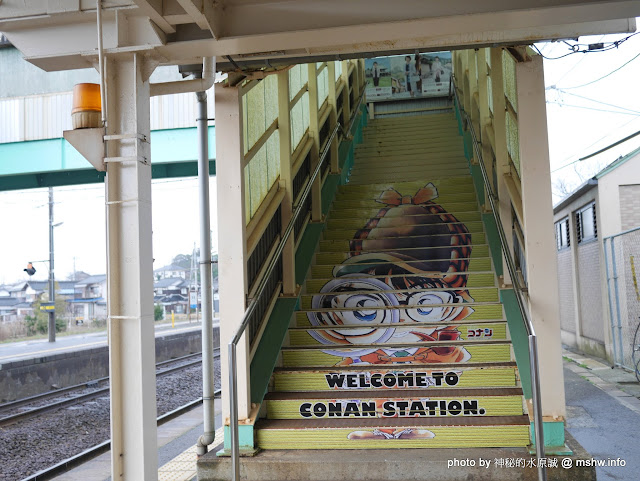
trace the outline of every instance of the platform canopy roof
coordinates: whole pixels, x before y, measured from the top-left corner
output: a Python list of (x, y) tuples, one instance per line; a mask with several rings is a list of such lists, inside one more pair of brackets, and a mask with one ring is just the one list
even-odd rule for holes
[[(527, 44), (534, 41), (573, 38), (581, 35), (630, 32), (635, 30), (635, 17), (640, 15), (640, 2), (633, 0), (451, 0), (103, 0), (105, 49), (107, 54), (138, 51), (162, 64), (186, 64), (199, 62), (202, 56), (217, 56), (219, 70), (256, 69), (304, 61), (368, 56), (378, 52), (409, 52), (416, 49), (439, 50), (475, 46)], [(97, 51), (96, 0), (0, 0), (0, 28), (31, 62), (48, 71), (84, 68), (95, 64)]]

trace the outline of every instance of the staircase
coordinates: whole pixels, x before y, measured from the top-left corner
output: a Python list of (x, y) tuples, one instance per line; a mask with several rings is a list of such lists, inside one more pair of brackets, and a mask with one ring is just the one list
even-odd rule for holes
[(274, 373), (271, 391), (265, 396), (266, 418), (256, 423), (257, 445), (263, 449), (369, 449), (459, 447), (516, 447), (529, 445), (529, 417), (523, 414), (523, 398), (508, 331), (471, 176), (453, 113), (374, 120), (365, 130), (365, 140), (358, 148), (349, 184), (339, 189), (302, 298), (281, 353), (283, 361)]

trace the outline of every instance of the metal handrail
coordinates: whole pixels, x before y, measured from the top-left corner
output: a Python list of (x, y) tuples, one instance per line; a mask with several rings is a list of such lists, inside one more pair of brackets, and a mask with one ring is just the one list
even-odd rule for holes
[[(284, 232), (253, 297), (250, 300), (241, 323), (234, 336), (228, 344), (230, 400), (230, 416), (231, 472), (233, 481), (238, 481), (240, 472), (239, 465), (239, 457), (237, 385), (237, 345), (249, 325), (251, 317), (264, 293), (270, 276), (277, 264), (279, 259), (305, 203), (315, 181), (329, 152), (334, 139), (338, 132), (342, 127), (339, 121), (335, 127), (320, 156), (319, 161), (294, 207), (292, 216)], [(349, 136), (352, 129), (365, 93), (364, 88), (347, 129), (343, 131), (343, 138)]]
[(533, 410), (538, 477), (539, 481), (547, 481), (546, 466), (540, 460), (545, 457), (544, 444), (543, 419), (541, 401), (539, 363), (538, 358), (537, 337), (525, 303), (524, 294), (513, 258), (508, 248), (508, 242), (498, 212), (497, 197), (490, 182), (483, 159), (479, 141), (476, 135), (471, 119), (460, 103), (455, 80), (452, 80), (454, 96), (459, 110), (463, 115), (471, 135), (475, 152), (478, 158), (484, 184), (500, 239), (502, 251), (516, 296), (517, 303), (528, 335), (531, 378), (531, 386)]

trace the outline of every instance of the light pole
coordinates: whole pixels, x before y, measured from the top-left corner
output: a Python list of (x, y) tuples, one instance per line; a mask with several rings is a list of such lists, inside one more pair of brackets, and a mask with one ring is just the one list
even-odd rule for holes
[(56, 316), (55, 309), (55, 286), (54, 263), (54, 229), (63, 223), (54, 224), (53, 201), (53, 187), (49, 187), (49, 300), (51, 307), (48, 311), (48, 340), (50, 343), (54, 343), (56, 330), (55, 321)]
[(55, 286), (54, 265), (54, 246), (53, 203), (53, 188), (49, 186), (49, 301), (54, 307), (48, 311), (48, 341), (51, 343), (55, 342)]

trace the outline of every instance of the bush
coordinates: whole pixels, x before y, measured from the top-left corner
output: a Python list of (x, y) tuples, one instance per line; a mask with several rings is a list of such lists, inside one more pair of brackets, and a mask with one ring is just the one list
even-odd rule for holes
[[(25, 316), (25, 323), (28, 336), (29, 335), (44, 334), (48, 332), (48, 316), (42, 315), (36, 315), (34, 316)], [(56, 332), (61, 332), (66, 330), (67, 324), (63, 319), (56, 318), (55, 321)]]
[(164, 310), (162, 305), (156, 304), (154, 307), (154, 320), (157, 321), (163, 320), (164, 316)]

